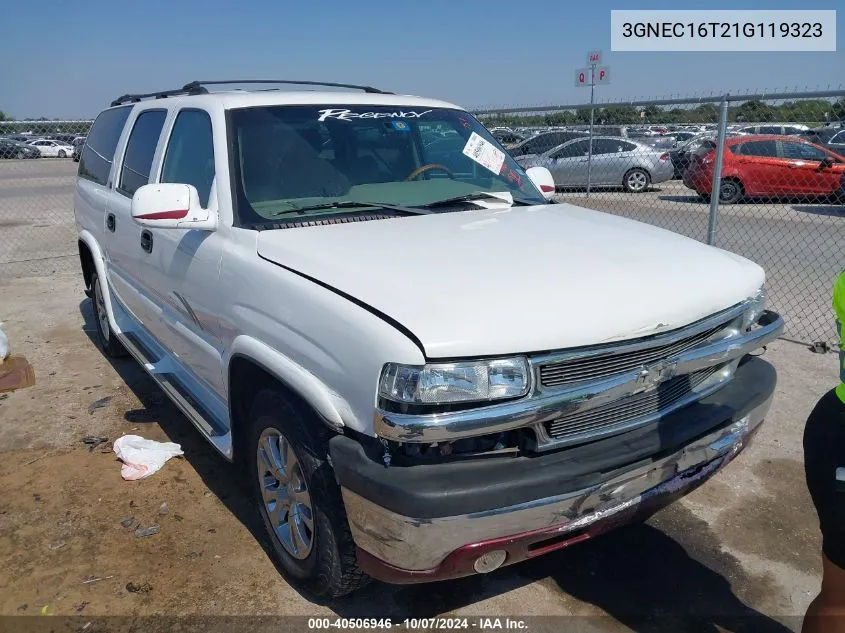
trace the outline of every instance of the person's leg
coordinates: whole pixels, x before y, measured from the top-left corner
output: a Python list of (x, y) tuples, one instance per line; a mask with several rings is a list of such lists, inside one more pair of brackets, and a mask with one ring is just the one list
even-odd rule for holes
[(845, 633), (845, 492), (837, 490), (835, 474), (837, 467), (845, 467), (845, 405), (832, 391), (821, 398), (808, 419), (804, 435), (804, 451), (807, 485), (819, 518), (823, 541), (823, 574), (821, 591), (808, 609), (802, 633)]
[(809, 607), (803, 624), (802, 633), (845, 633), (845, 569), (836, 565), (823, 555), (823, 575), (821, 591)]

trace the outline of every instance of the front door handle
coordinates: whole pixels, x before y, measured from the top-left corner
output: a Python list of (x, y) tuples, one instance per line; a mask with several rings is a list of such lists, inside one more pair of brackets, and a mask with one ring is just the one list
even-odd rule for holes
[(106, 219), (106, 225), (107, 229), (111, 232), (115, 232), (116, 225), (116, 221), (114, 213), (108, 213)]
[(148, 253), (151, 253), (153, 248), (153, 236), (149, 230), (143, 230), (141, 234), (141, 245), (142, 249)]

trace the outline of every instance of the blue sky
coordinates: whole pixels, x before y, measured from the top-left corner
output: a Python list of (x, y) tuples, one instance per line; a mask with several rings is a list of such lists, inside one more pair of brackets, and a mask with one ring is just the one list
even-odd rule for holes
[[(597, 89), (597, 100), (700, 95), (728, 91), (836, 88), (845, 86), (845, 9), (840, 0), (748, 0), (741, 4), (712, 0), (688, 5), (678, 2), (563, 2), (559, 0), (427, 0), (423, 2), (336, 0), (255, 2), (251, 0), (146, 0), (141, 2), (43, 0), (10, 3), (3, 9), (3, 36), (0, 40), (0, 109), (16, 117), (91, 117), (120, 94), (177, 87), (193, 79), (292, 78), (371, 84), (387, 90), (447, 99), (469, 108), (581, 102), (590, 98), (587, 90), (574, 87), (574, 72), (590, 49), (602, 49), (612, 73), (612, 85)], [(839, 51), (823, 53), (631, 53), (610, 52), (610, 12), (612, 8), (836, 9)]]

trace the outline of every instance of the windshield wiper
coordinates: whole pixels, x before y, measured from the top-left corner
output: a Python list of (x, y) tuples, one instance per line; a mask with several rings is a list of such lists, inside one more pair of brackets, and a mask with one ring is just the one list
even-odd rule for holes
[(302, 214), (308, 211), (335, 209), (359, 208), (368, 209), (384, 209), (412, 215), (421, 215), (433, 213), (430, 211), (419, 208), (411, 208), (387, 203), (373, 202), (345, 201), (336, 201), (303, 206), (279, 211), (272, 214), (272, 217), (276, 217), (293, 214)]
[[(421, 208), (429, 209), (442, 206), (446, 206), (462, 202), (471, 202), (477, 200), (486, 200), (502, 202), (508, 202), (507, 200), (491, 192), (478, 191), (468, 194), (445, 199), (432, 202), (421, 206)], [(533, 205), (534, 203), (511, 196), (512, 200), (514, 204), (529, 205)]]

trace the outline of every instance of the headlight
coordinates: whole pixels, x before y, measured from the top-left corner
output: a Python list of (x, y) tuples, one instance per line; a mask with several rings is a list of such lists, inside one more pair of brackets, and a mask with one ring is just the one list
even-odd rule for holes
[(744, 330), (752, 326), (759, 318), (765, 310), (766, 300), (765, 288), (761, 286), (759, 290), (753, 296), (749, 298), (746, 310), (743, 316), (743, 330)]
[(529, 365), (524, 357), (481, 361), (429, 364), (422, 366), (413, 366), (389, 363), (384, 366), (379, 384), (379, 396), (393, 402), (412, 404), (441, 404), (496, 400), (523, 396), (529, 391)]

